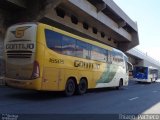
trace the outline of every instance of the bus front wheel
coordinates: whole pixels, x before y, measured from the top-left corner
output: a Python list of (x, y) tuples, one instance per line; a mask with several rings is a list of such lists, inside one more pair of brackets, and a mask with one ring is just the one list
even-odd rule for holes
[(84, 94), (85, 93), (86, 93), (88, 87), (87, 80), (83, 78), (82, 78), (79, 83), (77, 89), (77, 93), (80, 95)]
[(122, 78), (119, 82), (119, 86), (116, 87), (117, 91), (118, 90), (123, 86), (123, 82)]
[(72, 96), (75, 92), (76, 85), (75, 84), (74, 79), (71, 78), (70, 77), (66, 83), (65, 90), (65, 95), (68, 96)]

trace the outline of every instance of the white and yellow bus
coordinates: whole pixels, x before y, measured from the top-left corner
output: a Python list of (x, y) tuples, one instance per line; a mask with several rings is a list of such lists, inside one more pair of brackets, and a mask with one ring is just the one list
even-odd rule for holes
[(119, 87), (128, 85), (128, 59), (126, 55), (122, 52), (116, 49), (98, 42), (81, 37), (59, 29), (45, 24), (39, 23), (24, 23), (14, 25), (8, 28), (7, 33), (5, 39), (5, 49), (6, 71), (6, 81), (7, 85), (20, 88), (37, 90), (48, 91), (64, 91), (67, 96), (71, 96), (76, 92), (80, 94), (85, 94), (86, 90), (91, 88), (112, 87)]

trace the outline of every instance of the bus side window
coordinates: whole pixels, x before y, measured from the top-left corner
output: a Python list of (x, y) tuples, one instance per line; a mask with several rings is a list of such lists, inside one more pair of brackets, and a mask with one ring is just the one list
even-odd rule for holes
[(76, 47), (75, 49), (76, 45), (76, 39), (63, 35), (62, 40), (62, 54), (73, 56), (75, 56), (75, 55)]
[(56, 52), (61, 53), (61, 45), (62, 35), (53, 31), (46, 29), (45, 30), (45, 34), (47, 47)]
[(124, 56), (125, 62), (126, 73), (127, 73), (129, 69), (128, 68), (128, 62), (127, 64), (128, 58)]
[(107, 49), (105, 53), (106, 57), (106, 62), (108, 62), (108, 53), (109, 51)]
[(124, 64), (124, 59), (123, 54), (120, 53), (119, 56), (119, 65), (123, 66), (124, 65), (123, 62)]
[(108, 51), (108, 63), (111, 64), (112, 62), (112, 52), (110, 51)]
[(112, 51), (112, 63), (113, 61), (115, 65), (116, 62), (116, 52), (114, 51)]
[(90, 55), (91, 45), (82, 41), (78, 41), (77, 39), (76, 46), (76, 56), (79, 57), (83, 58), (90, 59)]
[(106, 57), (106, 50), (104, 49), (93, 45), (92, 47), (91, 54), (91, 59), (103, 62), (106, 62), (107, 58)]

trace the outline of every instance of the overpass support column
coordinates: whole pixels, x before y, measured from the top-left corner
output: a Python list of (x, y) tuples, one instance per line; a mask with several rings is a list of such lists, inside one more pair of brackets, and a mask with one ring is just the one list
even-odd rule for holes
[(5, 67), (4, 52), (4, 40), (6, 28), (4, 21), (5, 23), (5, 13), (1, 12), (3, 14), (0, 14), (0, 85), (4, 83), (3, 79), (5, 72)]

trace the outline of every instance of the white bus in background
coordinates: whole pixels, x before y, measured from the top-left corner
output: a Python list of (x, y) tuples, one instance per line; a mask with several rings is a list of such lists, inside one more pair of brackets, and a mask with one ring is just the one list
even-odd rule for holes
[(134, 66), (133, 75), (133, 80), (134, 80), (138, 82), (150, 82), (148, 83), (155, 82), (158, 78), (158, 69), (151, 66), (147, 67), (143, 66), (136, 66), (135, 68)]

